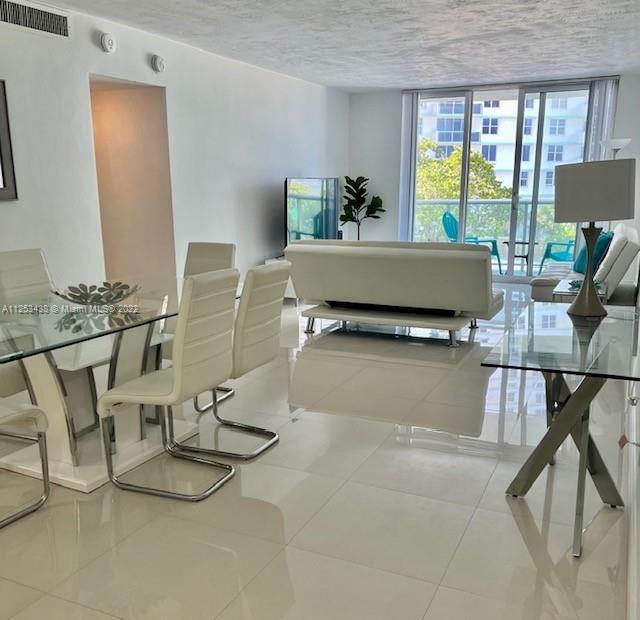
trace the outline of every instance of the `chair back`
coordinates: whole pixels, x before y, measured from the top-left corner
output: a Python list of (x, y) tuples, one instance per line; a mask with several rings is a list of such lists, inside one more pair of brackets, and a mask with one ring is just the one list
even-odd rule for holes
[(235, 325), (233, 349), (233, 378), (239, 377), (275, 358), (280, 350), (281, 317), (284, 295), (289, 278), (291, 265), (288, 261), (283, 260), (248, 270), (240, 299)]
[(450, 211), (446, 211), (442, 217), (442, 222), (445, 233), (447, 237), (450, 242), (458, 242), (458, 222), (454, 215)]
[(0, 252), (0, 302), (5, 303), (36, 302), (46, 300), (53, 285), (46, 263), (42, 249), (26, 249)]
[(190, 276), (184, 282), (173, 344), (173, 365), (174, 381), (173, 394), (177, 403), (187, 400), (198, 394), (216, 387), (230, 378), (232, 367), (232, 340), (235, 311), (235, 300), (239, 277), (238, 271), (234, 269), (227, 269)]
[(204, 242), (189, 242), (188, 247), (184, 270), (184, 277), (224, 269), (232, 269), (235, 265), (235, 244)]

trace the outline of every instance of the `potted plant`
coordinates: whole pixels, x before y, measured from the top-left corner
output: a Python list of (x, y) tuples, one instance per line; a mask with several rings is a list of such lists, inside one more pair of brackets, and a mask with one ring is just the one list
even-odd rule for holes
[(385, 212), (382, 200), (379, 196), (373, 196), (367, 205), (367, 186), (369, 179), (362, 176), (353, 179), (348, 176), (345, 176), (344, 196), (345, 202), (343, 206), (343, 212), (340, 217), (341, 226), (350, 222), (355, 223), (357, 227), (357, 239), (360, 240), (360, 228), (363, 221), (368, 218), (375, 219), (380, 219), (379, 213)]

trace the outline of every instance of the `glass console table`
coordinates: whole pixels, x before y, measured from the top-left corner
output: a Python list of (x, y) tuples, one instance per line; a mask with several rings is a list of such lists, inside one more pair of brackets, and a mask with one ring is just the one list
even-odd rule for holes
[[(590, 405), (608, 379), (636, 381), (640, 380), (640, 365), (637, 358), (639, 317), (636, 308), (607, 306), (608, 316), (597, 320), (571, 317), (566, 312), (569, 304), (533, 302), (506, 332), (503, 341), (492, 350), (481, 364), (486, 367), (507, 368), (541, 372), (545, 378), (547, 418), (547, 431), (505, 492), (515, 497), (524, 496), (547, 465), (553, 465), (555, 454), (567, 437), (571, 436), (579, 451), (577, 493), (573, 540), (573, 556), (581, 556), (586, 472), (588, 471), (603, 502), (613, 507), (624, 506), (623, 501), (589, 432)], [(582, 377), (578, 386), (572, 393), (566, 381), (567, 374)]]

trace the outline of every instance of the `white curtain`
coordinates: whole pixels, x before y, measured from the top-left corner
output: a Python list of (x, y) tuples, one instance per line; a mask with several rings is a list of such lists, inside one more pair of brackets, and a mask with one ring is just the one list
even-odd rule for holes
[(419, 92), (408, 92), (403, 94), (402, 107), (401, 165), (400, 180), (399, 205), (398, 239), (402, 241), (413, 241), (414, 202), (415, 194), (415, 155), (417, 135), (417, 125), (419, 98)]
[(591, 86), (589, 122), (587, 130), (585, 149), (585, 161), (597, 161), (613, 158), (610, 150), (603, 147), (602, 142), (613, 137), (613, 131), (617, 101), (618, 85), (618, 78), (594, 80)]

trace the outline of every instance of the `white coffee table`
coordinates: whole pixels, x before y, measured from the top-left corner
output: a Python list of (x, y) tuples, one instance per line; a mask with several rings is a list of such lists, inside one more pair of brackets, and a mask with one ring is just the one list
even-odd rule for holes
[[(570, 284), (571, 280), (567, 279), (563, 279), (554, 287), (552, 294), (552, 302), (562, 302), (567, 303), (573, 300), (577, 295), (580, 290), (580, 287), (572, 288)], [(596, 289), (599, 299), (604, 302), (606, 300), (607, 290), (606, 284), (602, 283), (596, 283)]]

